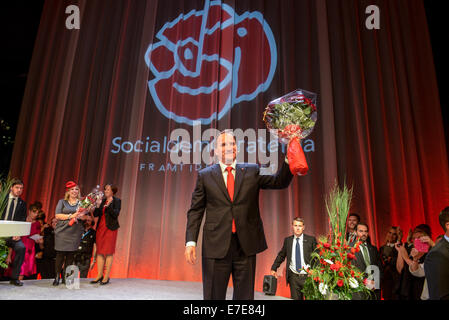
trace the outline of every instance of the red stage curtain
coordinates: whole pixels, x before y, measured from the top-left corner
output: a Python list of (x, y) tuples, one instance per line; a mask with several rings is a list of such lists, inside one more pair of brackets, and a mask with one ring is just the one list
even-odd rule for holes
[[(340, 0), (266, 1), (223, 1), (239, 14), (249, 11), (259, 11), (271, 28), (276, 43), (277, 65), (270, 87), (253, 99), (236, 104), (228, 114), (201, 128), (264, 128), (261, 115), (269, 101), (297, 88), (319, 93), (317, 126), (309, 139), (313, 140), (306, 153), (310, 169), (307, 176), (295, 178), (288, 190), (261, 192), (261, 210), (269, 248), (257, 257), (256, 289), (261, 291), (263, 275), (268, 274), (284, 238), (291, 234), (291, 220), (298, 215), (306, 220), (305, 234), (326, 235), (328, 223), (323, 199), (337, 178), (340, 183), (346, 182), (354, 187), (353, 211), (358, 212), (370, 227), (371, 239), (378, 245), (382, 244), (389, 225), (399, 225), (405, 232), (422, 222), (432, 227), (434, 237), (442, 232), (438, 224), (438, 213), (449, 204), (449, 174), (435, 73), (424, 8), (421, 0), (372, 1)], [(162, 141), (176, 127), (192, 131), (192, 126), (167, 119), (157, 108), (146, 84), (153, 77), (144, 59), (149, 44), (156, 42), (156, 35), (163, 25), (179, 16), (204, 7), (204, 1), (99, 1), (71, 1), (49, 0), (45, 4), (31, 65), (14, 148), (11, 173), (25, 181), (24, 199), (28, 202), (41, 201), (49, 218), (53, 216), (56, 203), (64, 195), (64, 182), (72, 179), (80, 183), (84, 195), (97, 184), (112, 182), (118, 185), (122, 206), (117, 248), (111, 277), (137, 277), (168, 280), (201, 281), (201, 264), (192, 267), (183, 260), (186, 216), (197, 173), (187, 166), (181, 171), (164, 170), (169, 159), (168, 153), (113, 153), (113, 137), (122, 137), (123, 141)], [(261, 77), (264, 71), (263, 48), (259, 38), (253, 45), (251, 54), (244, 62), (251, 77)], [(81, 13), (81, 29), (72, 31), (65, 27), (65, 7), (77, 3)], [(381, 30), (367, 30), (365, 7), (373, 4), (381, 9)], [(219, 109), (220, 97), (214, 96), (200, 105), (181, 104), (181, 109), (196, 112)], [(217, 44), (217, 51), (224, 55), (226, 47), (239, 39), (230, 37)], [(285, 281), (280, 279), (278, 293), (289, 296)], [(255, 58), (260, 59), (260, 68), (251, 63)], [(220, 75), (209, 73), (200, 77), (214, 77)], [(154, 163), (154, 171), (148, 170), (148, 163)]]

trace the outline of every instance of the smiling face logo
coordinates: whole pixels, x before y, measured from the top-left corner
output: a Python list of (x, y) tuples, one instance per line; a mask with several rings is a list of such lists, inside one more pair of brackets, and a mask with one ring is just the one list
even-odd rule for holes
[(274, 76), (277, 62), (276, 44), (271, 29), (259, 11), (247, 12), (237, 15), (231, 7), (218, 1), (206, 1), (203, 11), (193, 10), (186, 14), (182, 14), (172, 21), (165, 23), (155, 36), (160, 41), (150, 44), (145, 54), (145, 61), (154, 77), (148, 83), (149, 89), (156, 106), (163, 115), (178, 122), (193, 125), (193, 121), (199, 121), (203, 124), (208, 124), (212, 121), (221, 119), (234, 105), (242, 101), (252, 101), (259, 93), (268, 89)]

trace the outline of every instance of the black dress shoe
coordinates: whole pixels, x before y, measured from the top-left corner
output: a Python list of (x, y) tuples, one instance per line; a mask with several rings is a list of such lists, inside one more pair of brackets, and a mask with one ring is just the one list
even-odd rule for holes
[(10, 284), (12, 284), (16, 286), (23, 286), (23, 282), (20, 282), (22, 281), (15, 279), (17, 280), (10, 280)]
[(102, 281), (103, 279), (103, 277), (99, 278), (100, 279), (90, 281), (91, 284), (95, 284)]
[(59, 285), (59, 281), (60, 279), (59, 278), (55, 278), (53, 282), (53, 286), (58, 286)]
[(101, 285), (105, 285), (109, 284), (110, 279), (109, 279), (105, 282), (101, 281), (100, 284)]

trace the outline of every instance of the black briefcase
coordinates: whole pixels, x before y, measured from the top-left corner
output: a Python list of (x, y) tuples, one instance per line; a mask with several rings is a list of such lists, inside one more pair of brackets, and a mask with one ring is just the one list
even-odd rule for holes
[(263, 292), (267, 295), (274, 295), (276, 294), (277, 284), (277, 280), (274, 276), (270, 275), (266, 275), (265, 277), (264, 275), (263, 286)]

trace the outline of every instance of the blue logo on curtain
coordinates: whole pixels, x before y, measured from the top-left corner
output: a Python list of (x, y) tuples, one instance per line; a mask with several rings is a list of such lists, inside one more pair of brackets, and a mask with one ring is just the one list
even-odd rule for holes
[(243, 13), (239, 15), (234, 12), (233, 8), (218, 1), (206, 1), (203, 10), (193, 10), (186, 14), (182, 14), (172, 21), (165, 23), (155, 36), (159, 41), (150, 44), (145, 54), (145, 61), (154, 77), (148, 83), (149, 90), (156, 106), (163, 115), (178, 122), (192, 125), (194, 121), (199, 121), (203, 124), (209, 124), (214, 120), (219, 120), (235, 105), (243, 101), (252, 101), (259, 93), (268, 89), (272, 81), (277, 63), (276, 44), (271, 29), (261, 13), (256, 11)]

